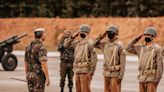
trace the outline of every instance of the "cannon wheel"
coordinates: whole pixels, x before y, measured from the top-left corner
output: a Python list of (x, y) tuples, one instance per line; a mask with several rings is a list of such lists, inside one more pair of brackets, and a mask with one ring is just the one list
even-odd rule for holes
[(6, 54), (8, 55), (4, 55), (2, 58), (2, 67), (5, 69), (3, 70), (10, 71), (14, 71), (17, 66), (17, 59), (15, 55), (11, 54)]

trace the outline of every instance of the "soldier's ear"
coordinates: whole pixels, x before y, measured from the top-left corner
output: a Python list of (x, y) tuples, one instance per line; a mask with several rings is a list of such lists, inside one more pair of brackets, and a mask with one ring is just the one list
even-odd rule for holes
[(155, 34), (155, 38), (154, 36), (155, 39), (158, 35), (159, 34)]

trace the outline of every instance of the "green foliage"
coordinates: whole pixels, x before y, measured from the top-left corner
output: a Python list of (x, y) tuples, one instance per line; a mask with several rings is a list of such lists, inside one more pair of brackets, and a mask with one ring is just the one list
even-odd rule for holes
[(1, 18), (16, 17), (58, 17), (67, 18), (86, 17), (106, 17), (110, 16), (127, 17), (150, 17), (163, 16), (164, 14), (164, 0), (0, 0), (0, 16)]

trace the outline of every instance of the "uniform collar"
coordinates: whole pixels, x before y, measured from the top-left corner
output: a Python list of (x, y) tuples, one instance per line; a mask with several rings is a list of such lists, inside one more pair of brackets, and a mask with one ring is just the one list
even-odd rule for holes
[(36, 38), (34, 41), (33, 40), (31, 44), (35, 44), (42, 43), (39, 39)]
[(83, 44), (88, 43), (89, 39), (89, 37), (85, 37), (87, 38), (81, 38), (80, 40), (80, 44)]
[(148, 50), (150, 50), (156, 47), (156, 43), (155, 42), (150, 46), (146, 46), (146, 44), (142, 47), (144, 47)]
[(151, 46), (147, 46), (146, 43), (142, 46), (146, 47), (155, 47), (156, 45), (156, 43), (154, 41), (153, 44)]

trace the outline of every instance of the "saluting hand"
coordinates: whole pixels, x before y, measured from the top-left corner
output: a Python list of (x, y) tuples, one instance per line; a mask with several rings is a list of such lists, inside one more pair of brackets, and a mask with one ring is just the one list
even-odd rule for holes
[(72, 35), (72, 38), (76, 38), (78, 36), (79, 32), (80, 31), (76, 32), (76, 33)]
[(106, 32), (101, 36), (102, 38), (106, 37), (107, 32)]
[(143, 34), (142, 34), (138, 36), (137, 35), (137, 40), (140, 40), (143, 36)]
[(106, 37), (106, 33), (107, 35), (106, 31), (105, 33), (99, 35), (98, 39), (101, 40)]

